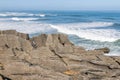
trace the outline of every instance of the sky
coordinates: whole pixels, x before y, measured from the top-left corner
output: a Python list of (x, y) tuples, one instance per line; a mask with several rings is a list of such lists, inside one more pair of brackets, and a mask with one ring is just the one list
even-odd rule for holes
[(0, 0), (0, 10), (120, 10), (120, 0)]

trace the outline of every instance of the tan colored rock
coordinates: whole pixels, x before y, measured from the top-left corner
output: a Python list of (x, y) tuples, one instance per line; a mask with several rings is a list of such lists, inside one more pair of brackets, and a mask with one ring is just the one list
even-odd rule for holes
[(70, 80), (71, 78), (71, 77), (58, 72), (55, 72), (51, 70), (44, 69), (39, 66), (33, 66), (35, 67), (31, 67), (29, 68), (30, 72), (28, 73), (18, 73), (14, 75), (12, 75), (10, 76), (12, 80)]
[(42, 34), (42, 35), (35, 37), (31, 38), (31, 42), (33, 47), (35, 48), (43, 46), (45, 46), (46, 40), (47, 35), (46, 34)]
[(61, 54), (66, 54), (64, 53), (70, 54), (74, 52), (73, 46), (69, 45), (63, 45), (65, 46), (59, 45), (57, 45), (55, 49), (55, 51)]
[(7, 47), (4, 45), (8, 45), (7, 39), (6, 35), (0, 35), (0, 45), (1, 49), (5, 49)]
[(11, 35), (6, 35), (6, 37), (7, 43), (4, 44), (7, 44), (9, 48), (20, 48), (21, 46), (20, 42), (19, 41), (17, 36)]
[(95, 49), (98, 50), (103, 51), (105, 53), (109, 53), (110, 51), (110, 49), (106, 47), (105, 48)]
[(86, 52), (85, 48), (78, 46), (73, 46), (74, 52), (76, 54), (84, 54)]
[(120, 57), (118, 56), (111, 57), (113, 56), (110, 57), (114, 60), (120, 65)]
[(22, 38), (18, 38), (19, 44), (20, 42), (20, 47), (23, 51), (30, 52), (33, 48), (30, 42), (30, 41), (27, 40)]
[(1, 76), (0, 75), (0, 80), (3, 80)]
[[(120, 65), (116, 62), (116, 60), (114, 60), (112, 57), (109, 57), (109, 56), (103, 56), (103, 55), (99, 55), (98, 57), (99, 57), (99, 59), (101, 59), (101, 62), (99, 61), (99, 62), (95, 62), (99, 64), (102, 64), (102, 65), (107, 65), (109, 68), (120, 68)], [(100, 63), (99, 62), (100, 62)]]
[(8, 49), (8, 48), (12, 48), (20, 50), (22, 49), (23, 50), (28, 51), (32, 50), (33, 47), (32, 46), (30, 42), (25, 39), (22, 38), (14, 35), (10, 35), (2, 34), (4, 35), (0, 35), (0, 46), (1, 50)]
[(0, 34), (4, 34), (11, 35), (18, 36), (24, 39), (29, 40), (29, 35), (24, 33), (17, 32), (16, 30), (7, 30), (3, 31), (0, 31)]
[(17, 34), (16, 30), (4, 30), (6, 31), (1, 31), (1, 34), (13, 35), (17, 35)]
[(64, 44), (70, 45), (74, 45), (68, 40), (68, 36), (64, 34), (58, 34), (59, 37), (58, 38), (61, 44), (66, 45)]
[(59, 45), (64, 46), (65, 44), (68, 45), (73, 45), (68, 39), (66, 35), (60, 34), (51, 34), (45, 35), (47, 34), (41, 34), (40, 36), (34, 37), (31, 39), (31, 42), (32, 44), (37, 46), (38, 47), (45, 46), (52, 47), (53, 48), (61, 46)]
[(119, 80), (120, 78), (120, 57), (111, 56), (105, 56), (104, 53), (109, 52), (109, 48), (103, 48), (94, 50), (90, 50), (86, 51), (83, 47), (76, 46), (69, 41), (67, 37), (67, 35), (61, 34), (43, 34), (39, 36), (34, 37), (30, 39), (29, 38), (27, 34), (19, 33), (13, 30), (8, 30), (10, 31), (0, 31), (0, 72), (4, 77), (9, 78), (13, 80)]
[(24, 39), (29, 40), (29, 35), (24, 33), (19, 33), (18, 31), (17, 36), (18, 36)]
[(29, 61), (33, 64), (36, 64), (48, 69), (50, 69), (61, 72), (65, 71), (67, 68), (66, 64), (63, 62), (61, 58), (54, 53), (49, 50), (50, 49), (46, 47), (43, 47), (39, 48), (36, 50), (32, 50), (34, 51), (30, 52), (30, 54), (33, 59), (32, 59)]
[(11, 79), (7, 77), (2, 74), (0, 74), (0, 80), (11, 80)]

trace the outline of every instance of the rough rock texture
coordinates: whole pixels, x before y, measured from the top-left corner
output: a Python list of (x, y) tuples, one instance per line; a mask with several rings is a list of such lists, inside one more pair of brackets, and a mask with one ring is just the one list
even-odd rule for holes
[(14, 30), (8, 30), (6, 31), (0, 31), (0, 80), (120, 80), (120, 57), (116, 57), (104, 56), (104, 53), (108, 53), (110, 51), (108, 48), (104, 48), (93, 50), (86, 51), (83, 47), (76, 46), (70, 42), (65, 34), (43, 34), (39, 36), (31, 38), (29, 38), (28, 34), (19, 33)]
[(104, 52), (105, 53), (109, 53), (110, 51), (110, 49), (106, 47), (104, 48), (97, 49), (95, 50), (100, 50)]

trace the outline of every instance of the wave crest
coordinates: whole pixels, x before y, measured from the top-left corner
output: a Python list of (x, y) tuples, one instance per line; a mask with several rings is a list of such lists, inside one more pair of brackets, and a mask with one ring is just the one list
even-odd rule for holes
[(57, 31), (56, 29), (51, 28), (49, 24), (45, 24), (41, 23), (43, 24), (39, 23), (36, 23), (32, 22), (34, 23), (30, 22), (0, 22), (0, 30), (12, 30), (10, 29), (15, 30), (19, 32), (31, 34), (38, 33), (53, 33)]
[(31, 17), (39, 17), (52, 16), (58, 16), (55, 14), (50, 14), (38, 13), (28, 13), (16, 12), (6, 12), (4, 13), (0, 13), (0, 16), (3, 17), (9, 17), (7, 16), (16, 17), (24, 16)]
[(56, 26), (52, 25), (51, 26), (56, 29), (60, 32), (68, 34), (73, 34), (78, 36), (82, 38), (93, 40), (102, 41), (102, 42), (106, 41), (111, 42), (118, 40), (120, 37), (120, 32), (116, 30), (110, 29), (94, 29), (97, 27), (106, 27), (114, 25), (114, 23), (108, 22), (93, 22), (89, 23), (78, 23), (74, 24), (76, 23), (71, 24), (67, 24), (57, 25)]
[(34, 14), (27, 13), (23, 13), (13, 12), (7, 12), (3, 13), (0, 13), (0, 16), (33, 16)]
[(38, 20), (40, 18), (24, 18), (12, 17), (14, 18), (10, 18), (14, 21), (29, 21)]

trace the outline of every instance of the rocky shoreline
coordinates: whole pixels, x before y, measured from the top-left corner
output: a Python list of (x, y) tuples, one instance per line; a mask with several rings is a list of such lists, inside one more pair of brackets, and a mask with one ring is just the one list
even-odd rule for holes
[(30, 38), (28, 34), (21, 33), (17, 32), (14, 30), (9, 30), (5, 31), (0, 31), (0, 80), (120, 80), (120, 57), (106, 56), (105, 57), (104, 53), (108, 53), (110, 50), (107, 48), (98, 49), (86, 51), (83, 47), (79, 47), (74, 45), (74, 44), (69, 41), (67, 35), (63, 34), (42, 34), (38, 36), (31, 38)]

